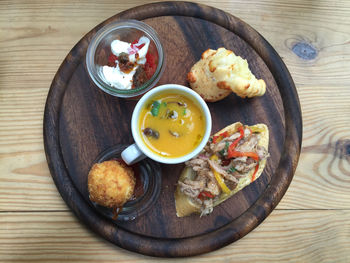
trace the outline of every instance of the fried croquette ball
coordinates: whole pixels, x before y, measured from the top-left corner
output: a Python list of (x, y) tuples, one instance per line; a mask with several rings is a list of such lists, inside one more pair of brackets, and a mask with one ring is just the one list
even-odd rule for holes
[(134, 191), (135, 183), (135, 179), (134, 175), (133, 170), (122, 163), (114, 160), (106, 161), (101, 163), (97, 163), (93, 165), (88, 175), (88, 188), (90, 196), (91, 201), (95, 202), (100, 205), (106, 207), (111, 208), (122, 207), (132, 196)]

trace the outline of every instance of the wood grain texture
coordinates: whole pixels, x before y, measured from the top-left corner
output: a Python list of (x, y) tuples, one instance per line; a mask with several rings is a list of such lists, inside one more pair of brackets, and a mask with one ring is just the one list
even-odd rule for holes
[(219, 250), (191, 258), (183, 259), (158, 259), (133, 253), (112, 245), (80, 225), (76, 217), (69, 212), (35, 213), (9, 213), (0, 217), (0, 262), (20, 262), (24, 261), (41, 262), (61, 262), (65, 261), (74, 262), (196, 262), (239, 262), (348, 262), (350, 258), (350, 227), (347, 222), (350, 216), (350, 211), (325, 210), (321, 211), (309, 210), (293, 211), (274, 210), (269, 218), (261, 225), (244, 238)]
[[(292, 183), (277, 209), (260, 226), (241, 240), (220, 250), (194, 258), (201, 262), (213, 261), (226, 262), (277, 261), (304, 262), (349, 262), (349, 235), (345, 236), (349, 225), (349, 178), (349, 161), (345, 143), (350, 137), (348, 128), (350, 98), (349, 93), (350, 75), (344, 73), (350, 66), (349, 36), (350, 32), (350, 1), (300, 1), (266, 1), (218, 0), (214, 1), (193, 1), (216, 7), (237, 16), (252, 26), (266, 38), (282, 57), (292, 75), (297, 87), (303, 114), (303, 147), (298, 166)], [(134, 262), (155, 261), (155, 259), (142, 256), (115, 247), (90, 232), (71, 215), (62, 220), (57, 214), (53, 213), (58, 222), (52, 234), (43, 233), (43, 226), (50, 229), (45, 222), (49, 219), (52, 210), (69, 210), (56, 190), (47, 167), (43, 148), (42, 125), (44, 105), (50, 84), (56, 71), (68, 52), (91, 28), (113, 15), (132, 7), (150, 2), (141, 0), (121, 1), (17, 1), (0, 1), (0, 167), (2, 171), (0, 177), (0, 219), (11, 214), (13, 224), (18, 225), (28, 213), (6, 213), (6, 211), (33, 211), (34, 218), (27, 231), (39, 233), (35, 243), (31, 242), (31, 237), (22, 230), (17, 232), (15, 241), (23, 242), (6, 245), (14, 232), (13, 228), (8, 224), (0, 230), (1, 258), (5, 262), (21, 261), (42, 262), (77, 261), (82, 258), (92, 262)], [(304, 41), (315, 47), (318, 52), (314, 60), (303, 60), (292, 52), (293, 45)], [(84, 245), (78, 246), (76, 240), (70, 243), (69, 238), (72, 231), (80, 231)], [(284, 239), (278, 239), (286, 226), (290, 226), (291, 235)], [(63, 244), (56, 244), (55, 239), (45, 242), (56, 234), (60, 234), (64, 240)], [(322, 218), (323, 225), (337, 226), (320, 232), (318, 227)], [(304, 230), (301, 224), (307, 222), (311, 231)], [(91, 253), (82, 247), (90, 244)], [(188, 263), (194, 259), (175, 260)], [(254, 235), (257, 231), (262, 234), (258, 238)], [(283, 212), (285, 216), (278, 216), (276, 212)], [(292, 229), (300, 229), (297, 236)], [(328, 128), (330, 123), (335, 125), (332, 129)], [(41, 201), (37, 194), (45, 196)], [(93, 247), (103, 248), (97, 252)], [(289, 224), (292, 217), (295, 224)], [(86, 234), (91, 238), (86, 241)], [(45, 251), (40, 250), (45, 244)], [(305, 246), (299, 247), (305, 241)]]
[(0, 178), (0, 211), (13, 211), (44, 210), (66, 210), (67, 208), (60, 196), (55, 186), (48, 170), (47, 161), (43, 159), (44, 151), (19, 152), (16, 154), (1, 154), (0, 164), (2, 168), (2, 172)]
[[(304, 128), (303, 141), (303, 146), (297, 170), (290, 189), (281, 203), (279, 208), (299, 208), (303, 202), (303, 208), (321, 209), (325, 207), (335, 209), (350, 209), (350, 194), (348, 190), (350, 186), (350, 133), (349, 129), (350, 119), (350, 91), (349, 87), (305, 87), (299, 91), (303, 114), (303, 122), (309, 124)], [(315, 107), (315, 100), (320, 104)]]

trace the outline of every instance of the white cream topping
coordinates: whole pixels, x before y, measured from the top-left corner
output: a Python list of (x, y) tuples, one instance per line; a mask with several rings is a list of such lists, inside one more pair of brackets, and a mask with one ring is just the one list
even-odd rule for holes
[[(131, 89), (133, 82), (133, 77), (139, 65), (144, 65), (146, 62), (146, 55), (148, 51), (149, 47), (150, 41), (146, 36), (142, 36), (135, 45), (130, 45), (132, 44), (123, 41), (117, 40), (112, 41), (111, 46), (112, 53), (118, 57), (121, 53), (125, 53), (129, 54), (129, 61), (136, 62), (135, 66), (129, 73), (125, 73), (121, 71), (119, 66), (119, 62), (120, 61), (116, 60), (116, 67), (103, 66), (101, 72), (102, 70), (102, 76), (106, 82), (110, 84), (113, 87), (120, 89)], [(144, 45), (140, 50), (136, 47), (141, 45), (144, 44)], [(138, 53), (138, 57), (136, 60), (136, 53)]]
[[(140, 49), (138, 49), (137, 53), (139, 54), (137, 64), (142, 64), (142, 65), (146, 63), (146, 54), (147, 54), (150, 42), (150, 41), (147, 37), (143, 36), (138, 40), (137, 46), (139, 46), (143, 44), (146, 44)], [(129, 60), (133, 62), (137, 59), (135, 57), (136, 53), (129, 55)]]
[(128, 51), (130, 48), (131, 44), (123, 41), (117, 40), (113, 40), (111, 44), (111, 50), (114, 55), (118, 56), (122, 53), (129, 53)]
[(134, 68), (131, 72), (127, 73), (122, 72), (120, 69), (118, 63), (116, 67), (103, 66), (102, 71), (104, 77), (106, 82), (110, 84), (113, 87), (115, 87), (119, 89), (130, 89), (132, 88), (133, 80), (133, 75), (135, 74), (137, 67), (134, 67)]

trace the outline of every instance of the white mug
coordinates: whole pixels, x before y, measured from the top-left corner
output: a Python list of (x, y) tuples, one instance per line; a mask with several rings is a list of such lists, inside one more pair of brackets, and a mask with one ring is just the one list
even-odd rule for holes
[[(195, 92), (191, 89), (182, 85), (172, 84), (167, 84), (165, 85), (159, 86), (146, 93), (138, 102), (135, 107), (132, 115), (131, 126), (132, 135), (134, 139), (135, 143), (127, 147), (121, 154), (122, 159), (129, 165), (137, 162), (147, 157), (161, 163), (172, 164), (182, 163), (196, 156), (205, 146), (211, 134), (212, 123), (211, 114), (205, 101)], [(139, 122), (140, 114), (146, 103), (150, 101), (152, 97), (155, 97), (163, 92), (176, 93), (184, 96), (193, 101), (200, 110), (205, 120), (205, 130), (203, 138), (196, 148), (195, 148), (189, 153), (183, 156), (177, 157), (171, 157), (161, 156), (155, 153), (148, 148), (143, 141), (140, 133)]]

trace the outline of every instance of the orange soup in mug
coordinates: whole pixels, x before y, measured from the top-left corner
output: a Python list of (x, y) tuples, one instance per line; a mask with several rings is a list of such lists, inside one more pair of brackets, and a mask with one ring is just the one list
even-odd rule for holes
[(166, 84), (157, 87), (146, 93), (137, 103), (133, 111), (131, 122), (131, 132), (135, 142), (127, 147), (121, 154), (122, 159), (129, 165), (137, 162), (147, 157), (158, 162), (168, 164), (176, 164), (185, 162), (197, 155), (206, 145), (211, 133), (212, 121), (209, 109), (205, 101), (201, 98), (199, 94), (187, 87), (175, 84)]
[(141, 136), (144, 143), (150, 150), (158, 155), (169, 158), (174, 158), (186, 155), (194, 150), (199, 145), (203, 138), (206, 128), (205, 120), (201, 111), (195, 103), (184, 95), (171, 93), (164, 93), (152, 98), (141, 111), (139, 117), (139, 127)]

